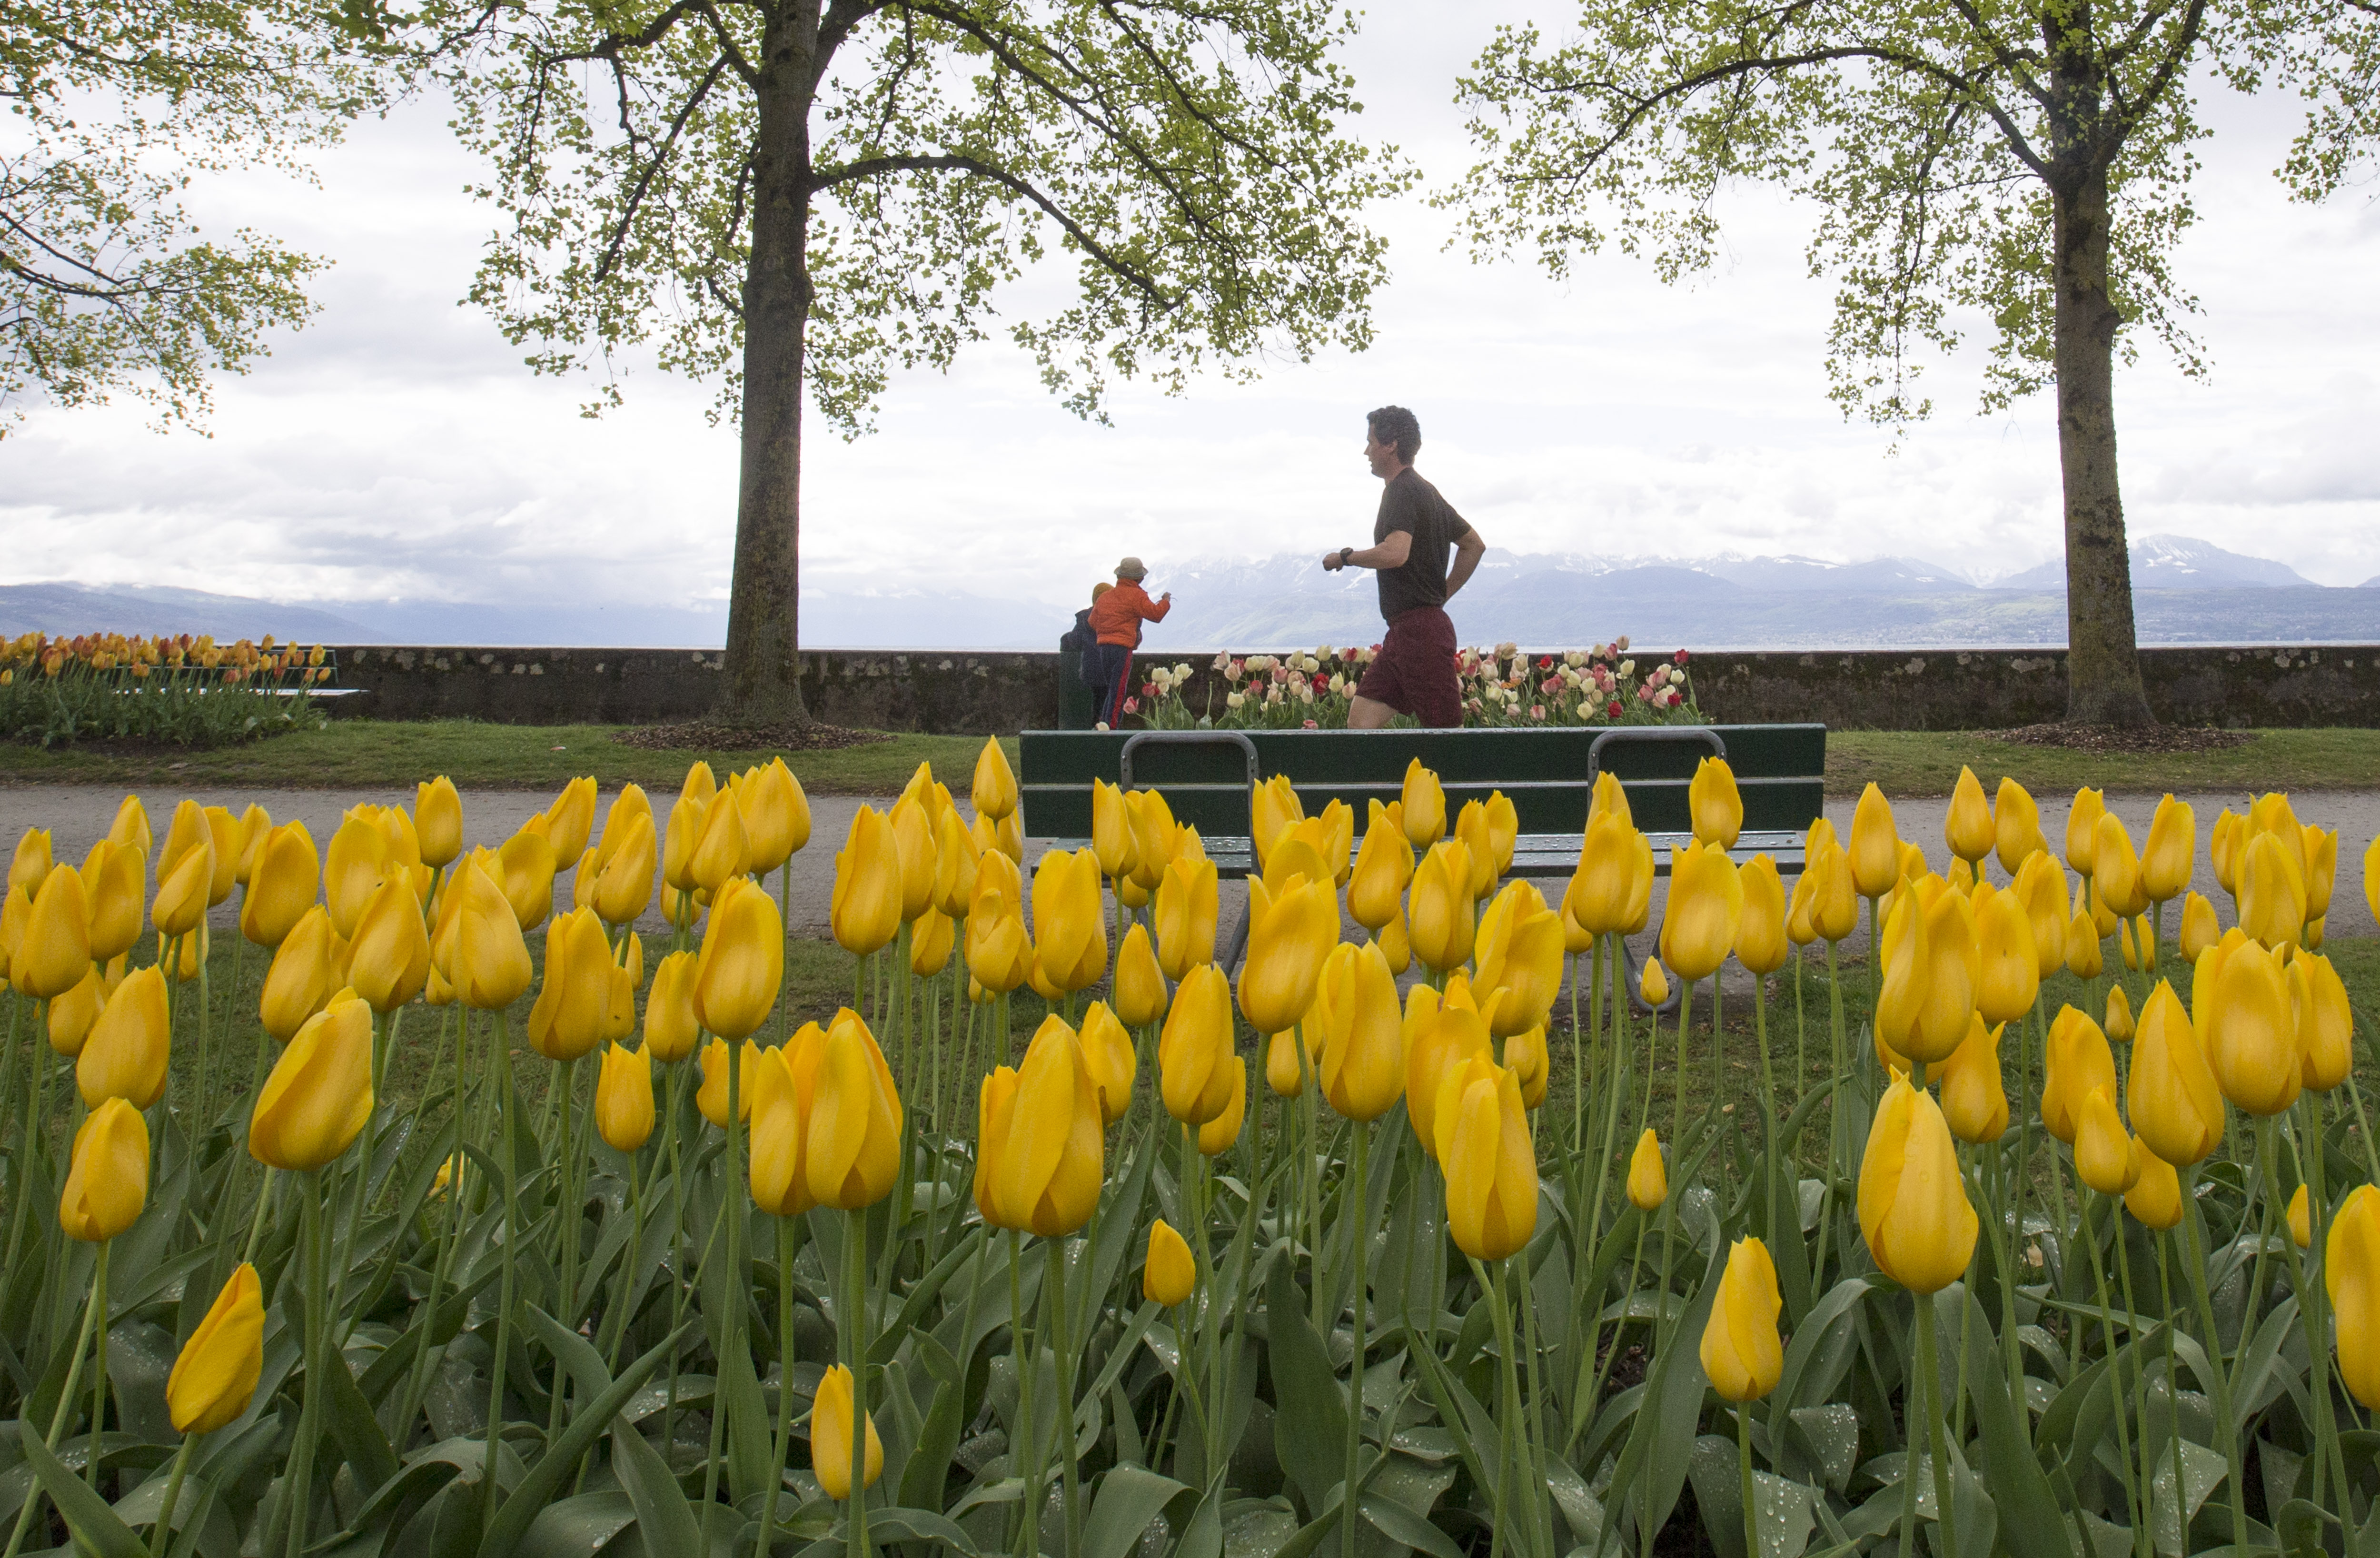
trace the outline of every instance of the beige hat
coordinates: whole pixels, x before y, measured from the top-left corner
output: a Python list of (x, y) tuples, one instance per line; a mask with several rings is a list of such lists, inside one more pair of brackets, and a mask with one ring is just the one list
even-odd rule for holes
[(1113, 570), (1119, 578), (1129, 578), (1136, 581), (1145, 578), (1148, 571), (1141, 560), (1135, 556), (1124, 556)]

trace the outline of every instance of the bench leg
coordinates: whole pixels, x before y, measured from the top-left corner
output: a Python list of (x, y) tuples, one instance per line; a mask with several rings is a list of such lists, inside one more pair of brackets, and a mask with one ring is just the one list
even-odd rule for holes
[(1670, 994), (1658, 1008), (1648, 1006), (1640, 995), (1641, 965), (1625, 937), (1620, 939), (1624, 968), (1624, 984), (1632, 1013), (1638, 1016), (1662, 1016), (1675, 1018), (1683, 990), (1682, 982), (1672, 978)]

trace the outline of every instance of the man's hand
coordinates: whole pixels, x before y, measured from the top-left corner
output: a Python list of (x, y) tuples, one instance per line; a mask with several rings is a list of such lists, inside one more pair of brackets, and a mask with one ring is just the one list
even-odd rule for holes
[(1164, 603), (1170, 603), (1172, 597), (1171, 591), (1167, 590), (1160, 598), (1160, 602)]
[(1325, 554), (1322, 560), (1322, 566), (1325, 571), (1337, 571), (1343, 566), (1342, 554), (1336, 550)]

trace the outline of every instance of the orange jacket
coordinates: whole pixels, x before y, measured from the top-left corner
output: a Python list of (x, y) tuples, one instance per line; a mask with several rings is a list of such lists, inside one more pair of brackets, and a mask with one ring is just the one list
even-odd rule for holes
[(1136, 647), (1141, 639), (1140, 621), (1162, 621), (1170, 610), (1170, 602), (1153, 603), (1138, 581), (1123, 580), (1101, 595), (1090, 609), (1090, 621), (1099, 643)]

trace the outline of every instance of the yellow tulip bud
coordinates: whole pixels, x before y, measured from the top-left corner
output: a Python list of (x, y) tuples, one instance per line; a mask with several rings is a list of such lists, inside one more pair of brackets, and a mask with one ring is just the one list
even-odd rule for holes
[(1857, 895), (1873, 900), (1892, 888), (1901, 876), (1901, 852), (1890, 805), (1876, 784), (1867, 784), (1857, 804), (1847, 852)]
[(1219, 908), (1219, 879), (1216, 865), (1202, 857), (1176, 858), (1168, 863), (1154, 894), (1153, 912), (1159, 964), (1166, 977), (1179, 982), (1191, 968), (1212, 961)]
[(2041, 830), (2038, 806), (2029, 793), (2012, 778), (2002, 777), (1993, 809), (1996, 854), (2003, 869), (2013, 878), (2034, 853), (2046, 853), (2046, 846)]
[(2298, 859), (2303, 849), (2301, 838), (2294, 850), (2280, 834), (2256, 833), (2247, 842), (2240, 863), (2238, 901), (2240, 929), (2270, 949), (2298, 944), (2308, 907), (2304, 874)]
[(1650, 1211), (1659, 1209), (1668, 1199), (1669, 1189), (1665, 1159), (1656, 1131), (1648, 1127), (1642, 1132), (1631, 1158), (1626, 1185), (1626, 1193), (1631, 1203), (1640, 1211)]
[(1004, 993), (1026, 982), (1031, 968), (1032, 950), (1021, 915), (994, 893), (979, 894), (974, 911), (968, 916), (966, 961), (972, 979), (988, 991)]
[(1742, 891), (1742, 906), (1733, 946), (1738, 961), (1748, 972), (1764, 977), (1781, 969), (1789, 954), (1786, 895), (1773, 858), (1765, 853), (1758, 854), (1737, 873)]
[(1473, 953), (1475, 902), (1470, 890), (1472, 868), (1468, 846), (1459, 839), (1447, 839), (1431, 846), (1423, 857), (1413, 880), (1406, 928), (1414, 954), (1429, 968), (1441, 972), (1463, 965)]
[(701, 1077), (697, 1092), (698, 1108), (712, 1126), (725, 1130), (730, 1117), (731, 1102), (735, 1118), (739, 1122), (749, 1119), (756, 1102), (756, 1076), (771, 1052), (761, 1045), (742, 1041), (732, 1047), (737, 1058), (732, 1067), (730, 1064), (731, 1046), (725, 1039), (714, 1039), (702, 1047), (698, 1062)]
[[(10, 894), (36, 892), (54, 869), (53, 841), (50, 830), (29, 828), (21, 834), (11, 859), (6, 886)], [(125, 805), (138, 807), (135, 798), (127, 796)]]
[(1615, 934), (1623, 927), (1632, 901), (1635, 864), (1633, 828), (1619, 817), (1608, 813), (1591, 819), (1586, 826), (1579, 861), (1564, 897), (1565, 907), (1582, 929), (1591, 935)]
[(1427, 851), (1444, 836), (1448, 826), (1443, 788), (1436, 773), (1427, 768), (1416, 758), (1410, 761), (1404, 775), (1400, 801), (1402, 824), (1407, 839), (1417, 851)]
[(954, 947), (955, 923), (929, 904), (925, 912), (912, 926), (910, 966), (912, 973), (922, 979), (930, 978), (941, 973), (947, 965)]
[(1278, 773), (1254, 786), (1250, 795), (1252, 850), (1259, 869), (1269, 863), (1274, 846), (1305, 815), (1302, 802), (1292, 786), (1286, 774)]
[(978, 1089), (978, 1121), (972, 1197), (986, 1227), (1015, 1229), (1010, 1228), (996, 1192), (1002, 1175), (1001, 1156), (1013, 1139), (1014, 1102), (1018, 1077), (1014, 1068), (1002, 1065), (984, 1077)]
[(70, 867), (57, 864), (49, 870), (32, 896), (22, 932), (11, 955), (10, 978), (18, 993), (37, 999), (51, 999), (71, 992), (88, 977), (92, 964), (88, 902), (79, 874)]
[(1436, 1157), (1439, 1130), (1439, 1111), (1448, 1078), (1471, 1060), (1490, 1055), (1490, 1035), (1470, 998), (1467, 982), (1458, 974), (1450, 980), (1446, 997), (1442, 999), (1426, 986), (1416, 985), (1409, 996), (1405, 1021), (1406, 1101), (1415, 1133), (1426, 1151)]
[(2303, 1059), (2287, 979), (2277, 955), (2252, 943), (2243, 942), (2225, 956), (2214, 982), (2210, 1000), (2193, 1016), (2211, 1070), (2226, 1098), (2250, 1114), (2262, 1116), (2279, 1113), (2295, 1102), (2303, 1083)]
[(2068, 928), (2065, 946), (2067, 969), (2078, 979), (2088, 980), (2096, 978), (2104, 969), (2104, 950), (2101, 943), (2101, 934), (2088, 907), (2078, 907)]
[(1980, 1224), (1961, 1180), (1953, 1141), (1940, 1109), (1929, 1095), (1897, 1077), (1880, 1102), (1861, 1168), (1856, 1210), (1864, 1236), (1879, 1269), (1913, 1293), (1928, 1296), (1960, 1278), (1968, 1267)]
[(997, 737), (988, 737), (978, 758), (971, 783), (970, 798), (978, 814), (1000, 822), (1016, 810), (1019, 799), (1016, 780)]
[(527, 827), (506, 841), (496, 853), (494, 866), (486, 868), (513, 911), (519, 929), (525, 932), (543, 923), (552, 912), (552, 891), (558, 859), (549, 839)]
[(463, 812), (458, 792), (449, 778), (443, 774), (418, 785), (413, 820), (423, 864), (441, 869), (459, 857), (463, 846)]
[(991, 1126), (1000, 1141), (989, 1152), (994, 1165), (990, 1195), (1000, 1211), (1000, 1224), (1045, 1237), (1062, 1237), (1082, 1228), (1097, 1205), (1104, 1167), (1104, 1119), (1095, 1084), (1076, 1033), (1054, 1015), (1046, 1018), (1028, 1047), (1014, 1089)]
[(1549, 1086), (1549, 1059), (1545, 1029), (1541, 1026), (1510, 1037), (1505, 1041), (1500, 1064), (1514, 1074), (1520, 1085), (1524, 1107), (1533, 1111), (1543, 1104)]
[(982, 847), (953, 809), (942, 812), (936, 823), (935, 872), (931, 895), (934, 909), (953, 920), (967, 916), (975, 895)]
[(2139, 858), (2140, 887), (2151, 903), (2163, 903), (2180, 895), (2189, 885), (2195, 864), (2196, 829), (2193, 809), (2167, 792), (2155, 810)]
[(592, 776), (579, 776), (569, 781), (543, 814), (547, 824), (545, 834), (557, 859), (575, 860), (584, 852), (593, 829), (599, 796), (597, 783)]
[(2132, 1140), (2132, 1155), (2138, 1169), (2131, 1187), (2124, 1196), (2126, 1210), (2145, 1226), (2161, 1231), (2179, 1225), (2183, 1211), (2179, 1177), (2174, 1166), (2149, 1150), (2137, 1136)]
[[(653, 821), (649, 810), (632, 812), (616, 832), (607, 824), (603, 842), (612, 848), (607, 859), (599, 853), (600, 871), (594, 888), (593, 906), (601, 919), (615, 926), (629, 923), (640, 916), (652, 900), (657, 859)], [(580, 867), (580, 876), (586, 875), (586, 866)], [(614, 821), (621, 808), (615, 803)]]
[(1993, 852), (1998, 843), (1998, 831), (1988, 800), (1971, 767), (1962, 766), (1945, 821), (1945, 838), (1954, 857), (1973, 866)]
[(732, 881), (713, 906), (702, 944), (693, 991), (693, 1011), (701, 1027), (715, 1035), (731, 1040), (745, 1038), (759, 1029), (772, 1014), (783, 984), (785, 944), (784, 928), (777, 906), (765, 890), (744, 878)]
[(78, 1087), (86, 1108), (96, 1108), (105, 1098), (124, 1098), (144, 1112), (163, 1096), (167, 1082), (171, 1043), (165, 980), (162, 971), (153, 967), (130, 973), (107, 999), (79, 1054), (76, 1076)]
[(1130, 881), (1144, 892), (1153, 892), (1180, 846), (1181, 829), (1161, 792), (1152, 789), (1130, 791), (1123, 798), (1133, 835), (1134, 862), (1130, 870)]
[(921, 802), (907, 797), (895, 803), (886, 819), (887, 829), (894, 841), (899, 861), (900, 914), (905, 920), (917, 920), (930, 906), (939, 865), (932, 818)]
[(892, 1191), (900, 1165), (903, 1109), (893, 1080), (871, 1033), (856, 1013), (840, 1009), (825, 1033), (804, 1157), (811, 1193), (820, 1204), (845, 1211), (860, 1210), (876, 1203)]
[(342, 937), (352, 938), (367, 900), (393, 867), (393, 850), (389, 835), (379, 824), (375, 808), (358, 807), (348, 811), (332, 836), (323, 862), (324, 895), (334, 930)]
[[(860, 1484), (863, 1491), (876, 1483), (882, 1471), (882, 1447), (871, 1416), (856, 1414), (851, 1371), (842, 1364), (829, 1365), (816, 1390), (809, 1432), (814, 1473), (827, 1497), (840, 1502), (851, 1498), (854, 1460), (862, 1459)], [(860, 1437), (855, 1424), (855, 1415), (865, 1426), (864, 1456), (856, 1453)], [(987, 743), (987, 752), (998, 754), (996, 740)]]
[(340, 1156), (362, 1130), (373, 1111), (371, 1012), (359, 999), (337, 999), (309, 1020), (289, 1041), (260, 1093), (249, 1120), (249, 1150), (261, 1162), (287, 1172), (318, 1169)]
[(2119, 1198), (2131, 1188), (2138, 1172), (2131, 1150), (2131, 1139), (2118, 1115), (2111, 1089), (2103, 1086), (2094, 1088), (2082, 1102), (2073, 1150), (2077, 1177), (2084, 1186), (2104, 1195)]
[(1333, 1041), (1321, 1055), (1320, 1082), (1323, 1096), (1342, 1117), (1367, 1122), (1386, 1114), (1404, 1090), (1407, 1063), (1395, 978), (1378, 944), (1367, 944), (1354, 951), (1348, 987), (1350, 1004), (1344, 1035)]
[(1730, 766), (1723, 758), (1708, 757), (1700, 760), (1689, 785), (1689, 807), (1692, 830), (1696, 840), (1724, 850), (1732, 848), (1741, 832), (1743, 811), (1740, 792)]
[(2300, 953), (2289, 965), (2293, 1022), (2298, 1032), (2302, 1057), (2302, 1085), (2311, 1090), (2326, 1091), (2346, 1079), (2352, 1062), (2353, 1013), (2342, 981), (2328, 959), (2311, 953)]
[(806, 1160), (819, 1069), (826, 1037), (816, 1022), (805, 1023), (781, 1049), (747, 1048), (754, 1058), (745, 1073), (752, 1081), (749, 1098), (750, 1140), (749, 1185), (756, 1206), (779, 1217), (799, 1216), (818, 1204), (809, 1187)]
[(615, 968), (602, 922), (591, 910), (577, 910), (555, 920), (547, 936), (543, 983), (528, 1017), (527, 1034), (530, 1046), (546, 1058), (558, 1062), (576, 1059), (593, 1051), (601, 1041), (613, 997)]
[(1984, 1021), (1996, 1025), (2016, 1020), (2034, 1006), (2038, 995), (2041, 969), (2030, 913), (2015, 889), (1990, 892), (1975, 915), (1974, 925), (1978, 964), (1974, 1000)]
[(348, 956), (348, 980), (372, 1010), (385, 1014), (411, 1001), (427, 984), (431, 949), (411, 876), (402, 873), (388, 876), (371, 894), (358, 922)]
[(1089, 849), (1072, 852), (1051, 850), (1039, 860), (1033, 878), (1034, 949), (1046, 977), (1058, 992), (1070, 992), (1088, 988), (1105, 974), (1107, 958), (1107, 925), (1098, 860)]
[(2110, 986), (2105, 1011), (2104, 1030), (2107, 1038), (2116, 1042), (2130, 1042), (2133, 1036), (2133, 1018), (2128, 996), (2121, 984)]
[(2189, 1165), (2203, 1160), (2221, 1142), (2224, 1132), (2223, 1098), (2189, 1017), (2168, 982), (2160, 981), (2143, 1004), (2138, 1020), (2127, 1082), (2127, 1100), (2133, 1127), (2157, 1158), (2172, 1165)]
[(1433, 1124), (1438, 1160), (1445, 1174), (1448, 1230), (1464, 1254), (1480, 1260), (1502, 1260), (1524, 1248), (1536, 1226), (1539, 1186), (1535, 1151), (1517, 1077), (1476, 1054), (1451, 1070), (1439, 1086)]
[(169, 1418), (176, 1429), (186, 1435), (204, 1434), (227, 1426), (246, 1413), (261, 1373), (264, 1313), (260, 1278), (252, 1264), (243, 1262), (237, 1266), (178, 1355), (166, 1382), (165, 1396)]
[(2093, 1089), (2104, 1088), (2113, 1096), (2116, 1081), (2113, 1055), (2104, 1032), (2088, 1016), (2070, 1005), (2063, 1005), (2053, 1019), (2046, 1037), (2045, 1077), (2039, 1107), (2044, 1125), (2058, 1139), (2071, 1146), (2078, 1137), (2082, 1106)]
[(1231, 984), (1220, 968), (1209, 962), (1191, 968), (1179, 984), (1161, 1032), (1159, 1053), (1160, 1093), (1169, 1114), (1188, 1126), (1202, 1126), (1219, 1117), (1229, 1105), (1232, 1083), (1228, 1074), (1239, 1070), (1234, 1045)]
[(656, 967), (645, 1015), (644, 1051), (664, 1064), (677, 1063), (694, 1053), (699, 1027), (693, 1009), (693, 991), (699, 960), (695, 951), (680, 951), (666, 955)]
[(312, 839), (302, 822), (295, 820), (273, 828), (259, 847), (240, 912), (240, 931), (251, 943), (276, 948), (316, 903), (321, 864)]
[(507, 1007), (528, 988), (534, 974), (520, 923), (504, 892), (476, 858), (461, 866), (452, 890), (459, 892), (452, 979), (462, 1004), (474, 1009), (495, 1010)]
[(1699, 1357), (1715, 1391), (1725, 1400), (1740, 1405), (1765, 1397), (1780, 1380), (1784, 1361), (1782, 1342), (1777, 1325), (1782, 1304), (1774, 1265), (1764, 1243), (1755, 1236), (1733, 1242), (1699, 1346)]
[(1186, 1240), (1161, 1217), (1152, 1222), (1148, 1241), (1144, 1272), (1144, 1296), (1169, 1308), (1186, 1300), (1196, 1288), (1196, 1260)]
[(144, 909), (145, 861), (136, 850), (103, 839), (94, 845), (79, 870), (90, 912), (90, 943), (92, 959), (103, 964), (128, 951), (140, 939)]
[(2096, 822), (2092, 856), (2094, 890), (2118, 917), (2128, 919), (2143, 912), (2149, 901), (2138, 859), (2127, 829), (2119, 818), (2110, 812), (2103, 812)]
[(2308, 1186), (2301, 1182), (2296, 1188), (2286, 1209), (2286, 1221), (2292, 1240), (2300, 1249), (2310, 1248), (2312, 1242), (2312, 1232)]
[(844, 848), (836, 855), (830, 919), (837, 943), (857, 956), (867, 956), (892, 942), (902, 919), (902, 866), (899, 845), (887, 818), (863, 804), (855, 814)]
[(47, 1039), (54, 1053), (67, 1058), (79, 1058), (110, 996), (107, 980), (99, 964), (94, 963), (75, 988), (49, 1001), (47, 1012)]
[(1670, 895), (1660, 936), (1661, 961), (1690, 982), (1715, 975), (1731, 950), (1743, 911), (1743, 891), (1739, 872), (1723, 849), (1706, 846), (1698, 839), (1684, 847), (1672, 849)]
[(1508, 1037), (1543, 1025), (1560, 991), (1565, 943), (1560, 921), (1531, 883), (1521, 879), (1500, 891), (1478, 923), (1475, 943), (1476, 989), (1504, 992), (1489, 1021), (1495, 1037)]
[(196, 931), (206, 916), (214, 867), (212, 837), (202, 835), (193, 847), (184, 850), (172, 866), (163, 869), (151, 920), (163, 936), (180, 937)]
[(594, 1101), (594, 1114), (598, 1133), (607, 1145), (623, 1153), (635, 1153), (649, 1139), (656, 1120), (650, 1054), (647, 1050), (631, 1050), (614, 1042), (603, 1049)]
[(2192, 891), (2185, 897), (2179, 940), (2180, 952), (2185, 960), (2194, 964), (2200, 955), (2220, 939), (2221, 931), (2212, 902), (2203, 895)]
[(1130, 873), (1137, 864), (1135, 843), (1123, 792), (1103, 779), (1094, 778), (1092, 785), (1092, 848), (1102, 873), (1112, 879)]
[(1106, 1004), (1094, 1001), (1087, 1009), (1079, 1037), (1091, 1080), (1096, 1089), (1104, 1124), (1112, 1126), (1122, 1120), (1129, 1109), (1137, 1073), (1137, 1056), (1131, 1035)]
[(1137, 1029), (1162, 1019), (1168, 998), (1165, 978), (1146, 926), (1135, 922), (1128, 931), (1119, 952), (1113, 981), (1115, 1016), (1126, 1027)]
[(1638, 994), (1646, 1006), (1658, 1009), (1670, 999), (1670, 988), (1659, 959), (1656, 957), (1647, 959), (1640, 974)]
[(326, 909), (318, 904), (283, 938), (263, 982), (260, 1008), (262, 1025), (277, 1042), (286, 1043), (310, 1017), (322, 1009), (337, 986), (331, 955), (333, 935)]
[(2380, 1190), (2360, 1185), (2350, 1192), (2330, 1221), (2324, 1261), (2324, 1276), (2336, 1322), (2336, 1347), (2340, 1374), (2353, 1395), (2368, 1409), (2380, 1407)]
[(1998, 1141), (2008, 1127), (2010, 1110), (2003, 1086), (1999, 1046), (2005, 1024), (1986, 1027), (1980, 1013), (1972, 1017), (1968, 1038), (1945, 1064), (1940, 1076), (1940, 1105), (1949, 1127), (1961, 1139), (1978, 1145)]
[(1324, 959), (1339, 940), (1338, 906), (1327, 881), (1308, 882), (1293, 878), (1278, 898), (1268, 893), (1261, 880), (1249, 880), (1248, 946), (1238, 986), (1239, 1007), (1257, 1033), (1271, 1034), (1284, 1031), (1304, 1018), (1313, 1003)]
[(104, 1099), (83, 1122), (73, 1139), (68, 1174), (59, 1205), (59, 1227), (67, 1237), (88, 1243), (103, 1243), (130, 1229), (144, 1209), (148, 1187), (150, 1138), (142, 1114), (129, 1102), (119, 1097)]
[(1401, 977), (1411, 968), (1412, 957), (1409, 935), (1404, 916), (1401, 912), (1379, 930), (1371, 943), (1380, 948), (1393, 975)]
[(2037, 977), (2045, 980), (2065, 965), (2070, 918), (2063, 869), (2054, 855), (2042, 848), (2026, 856), (2019, 867), (2014, 881), (2009, 890), (2024, 908), (2036, 955)]
[(2079, 875), (2088, 878), (2095, 874), (2094, 858), (2097, 834), (2097, 823), (2105, 812), (2103, 792), (2085, 787), (2078, 789), (2069, 811), (2064, 853), (2068, 866)]

